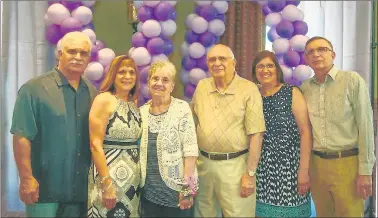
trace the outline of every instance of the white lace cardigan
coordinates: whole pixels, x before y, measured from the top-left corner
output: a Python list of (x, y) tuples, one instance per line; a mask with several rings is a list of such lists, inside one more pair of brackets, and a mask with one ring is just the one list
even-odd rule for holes
[[(184, 158), (191, 156), (198, 157), (198, 147), (194, 121), (193, 120), (192, 113), (188, 103), (182, 100), (171, 97), (171, 103), (164, 120), (162, 121), (156, 144), (157, 148), (157, 155), (160, 174), (163, 180), (169, 188), (177, 191), (181, 191), (184, 183)], [(145, 186), (147, 160), (148, 132), (148, 119), (150, 104), (148, 102), (140, 108), (142, 120), (142, 134), (140, 146), (141, 187)], [(194, 178), (198, 178), (196, 166)]]

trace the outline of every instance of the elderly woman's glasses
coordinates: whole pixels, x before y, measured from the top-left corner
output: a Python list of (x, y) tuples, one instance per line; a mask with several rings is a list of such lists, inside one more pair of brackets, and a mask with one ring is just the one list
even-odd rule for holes
[(315, 51), (319, 54), (322, 55), (326, 53), (328, 51), (333, 51), (333, 50), (327, 47), (317, 47), (319, 48), (308, 50), (309, 51), (305, 51), (305, 53), (307, 56), (312, 55), (314, 55)]
[(258, 69), (263, 70), (265, 68), (269, 69), (273, 69), (275, 66), (275, 64), (268, 64), (266, 65), (260, 64), (255, 67)]
[(213, 57), (209, 57), (207, 61), (210, 63), (215, 63), (217, 59), (221, 62), (223, 62), (221, 63), (228, 61), (226, 60), (231, 59), (230, 57), (220, 56), (217, 57), (217, 56)]

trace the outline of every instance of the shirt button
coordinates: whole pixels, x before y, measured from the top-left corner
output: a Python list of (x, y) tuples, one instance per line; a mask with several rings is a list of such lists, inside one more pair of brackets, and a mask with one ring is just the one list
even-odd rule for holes
[(80, 136), (80, 133), (76, 134), (79, 136)]
[(80, 153), (78, 153), (77, 156), (80, 156)]
[(77, 114), (78, 117), (80, 117), (80, 114)]
[(75, 173), (78, 175), (81, 173), (77, 172)]

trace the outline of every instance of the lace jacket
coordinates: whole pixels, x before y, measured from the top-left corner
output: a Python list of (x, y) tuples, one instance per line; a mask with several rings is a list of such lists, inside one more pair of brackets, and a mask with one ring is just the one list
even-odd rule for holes
[[(193, 120), (192, 113), (188, 103), (182, 100), (171, 97), (172, 100), (164, 120), (162, 121), (156, 144), (159, 169), (162, 178), (168, 187), (177, 191), (181, 191), (184, 183), (184, 158), (191, 156), (198, 156), (198, 147), (194, 121)], [(140, 146), (141, 185), (142, 188), (145, 183), (147, 162), (148, 130), (148, 119), (150, 104), (147, 103), (140, 108), (140, 111), (142, 119), (142, 134)], [(198, 178), (196, 167), (194, 177)]]

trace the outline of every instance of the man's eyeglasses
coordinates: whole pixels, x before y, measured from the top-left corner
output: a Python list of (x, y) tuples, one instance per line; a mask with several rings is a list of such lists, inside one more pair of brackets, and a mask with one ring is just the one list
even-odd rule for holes
[(263, 70), (265, 68), (269, 69), (273, 69), (275, 66), (275, 64), (269, 64), (265, 65), (261, 64), (259, 64), (255, 67), (258, 69)]
[(321, 55), (326, 53), (328, 51), (332, 51), (333, 53), (333, 50), (327, 47), (317, 47), (319, 48), (308, 50), (309, 51), (305, 51), (305, 53), (307, 56), (312, 55), (314, 55), (315, 50), (318, 54), (320, 54)]
[(221, 63), (228, 61), (226, 60), (231, 59), (231, 57), (219, 56), (215, 56), (213, 57), (209, 57), (207, 61), (210, 63), (215, 63), (217, 59), (221, 62), (223, 62)]

